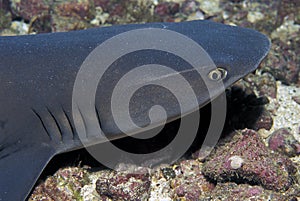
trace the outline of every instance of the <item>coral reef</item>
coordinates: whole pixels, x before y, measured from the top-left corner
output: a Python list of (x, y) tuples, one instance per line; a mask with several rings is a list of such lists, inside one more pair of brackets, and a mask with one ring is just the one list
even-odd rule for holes
[(87, 170), (82, 168), (70, 167), (71, 168), (66, 168), (58, 170), (53, 176), (46, 179), (46, 181), (37, 186), (32, 194), (29, 199), (29, 201), (38, 201), (45, 200), (43, 201), (68, 200), (82, 200), (80, 193), (81, 188), (85, 185), (89, 183), (89, 180), (87, 174)]
[(174, 192), (174, 194), (172, 198), (174, 200), (180, 199), (191, 200), (198, 200), (200, 197), (205, 195), (213, 190), (215, 186), (214, 184), (206, 180), (206, 179), (202, 173), (201, 168), (202, 170), (202, 164), (195, 160), (185, 160), (187, 161), (182, 161), (177, 168), (178, 173), (176, 178), (172, 179), (170, 182), (171, 187)]
[[(212, 179), (218, 181), (232, 181), (253, 183), (261, 185), (268, 189), (279, 191), (287, 190), (292, 184), (292, 176), (296, 170), (289, 158), (277, 153), (273, 153), (268, 149), (255, 131), (247, 129), (235, 133), (222, 142), (210, 155), (203, 165), (203, 174)], [(239, 162), (239, 166), (235, 164)]]
[(151, 173), (135, 175), (107, 170), (100, 170), (95, 173), (82, 168), (64, 168), (37, 185), (29, 200), (118, 200), (126, 199), (135, 200), (212, 200), (300, 200), (299, 176), (295, 172), (300, 170), (299, 144), (300, 140), (300, 43), (300, 0), (280, 0), (276, 1), (264, 0), (159, 0), (67, 0), (56, 1), (52, 0), (1, 0), (0, 5), (0, 35), (17, 35), (76, 30), (117, 24), (153, 22), (178, 22), (188, 20), (205, 19), (232, 25), (236, 25), (255, 29), (268, 35), (272, 43), (271, 51), (255, 73), (250, 74), (227, 90), (228, 117), (225, 130), (248, 129), (236, 132), (222, 139), (208, 158), (204, 158), (202, 153), (197, 152), (193, 153), (193, 160), (184, 158), (172, 165), (156, 169)]
[(281, 128), (273, 132), (270, 137), (268, 143), (269, 141), (269, 146), (272, 150), (280, 152), (285, 154), (289, 156), (295, 156), (299, 154), (300, 154), (300, 144), (294, 137), (290, 132), (289, 130), (285, 128)]
[(215, 200), (226, 201), (230, 200), (231, 201), (238, 201), (242, 200), (244, 201), (265, 200), (277, 200), (275, 201), (297, 200), (297, 195), (299, 194), (299, 190), (293, 190), (283, 195), (283, 194), (267, 190), (259, 186), (253, 186), (246, 184), (242, 184), (238, 185), (235, 183), (218, 183), (216, 187), (212, 192), (209, 198), (213, 198)]
[(150, 179), (149, 174), (145, 174), (137, 173), (137, 174), (109, 171), (108, 174), (104, 174), (100, 176), (96, 183), (96, 190), (100, 196), (102, 200), (145, 200), (149, 197)]

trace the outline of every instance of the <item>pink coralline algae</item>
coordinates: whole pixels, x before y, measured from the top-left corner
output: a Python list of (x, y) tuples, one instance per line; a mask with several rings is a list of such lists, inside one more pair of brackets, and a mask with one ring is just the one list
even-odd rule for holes
[(173, 200), (199, 200), (201, 196), (202, 197), (209, 193), (214, 189), (215, 185), (212, 183), (206, 180), (205, 176), (202, 174), (201, 169), (201, 163), (195, 160), (185, 160), (187, 161), (182, 161), (178, 167), (177, 171), (181, 173), (177, 175), (178, 176), (170, 181), (171, 186), (174, 191), (174, 195)]
[(269, 146), (272, 150), (280, 152), (292, 157), (297, 155), (300, 154), (300, 144), (289, 131), (285, 128), (281, 128), (281, 129), (274, 131), (271, 135), (269, 139)]
[(149, 174), (131, 174), (133, 173), (128, 174), (126, 173), (109, 171), (109, 174), (104, 175), (97, 180), (96, 185), (96, 190), (100, 196), (102, 200), (144, 200), (148, 199), (150, 186), (151, 183)]
[[(287, 157), (278, 153), (272, 152), (263, 142), (255, 131), (246, 129), (235, 133), (221, 141), (204, 163), (203, 170), (202, 168), (203, 174), (211, 179), (218, 181), (233, 181), (239, 183), (245, 183), (262, 185), (264, 188), (277, 191), (285, 191), (292, 185), (293, 177), (296, 170), (291, 160)], [(237, 160), (239, 161), (232, 161)]]
[[(271, 73), (276, 79), (288, 85), (295, 84), (298, 86), (300, 85), (299, 75), (300, 71), (299, 66), (299, 47), (299, 39), (297, 39), (298, 35), (295, 36), (290, 38), (290, 44), (288, 44), (280, 40), (276, 39), (275, 38), (272, 42), (272, 48), (268, 56), (263, 62), (263, 67), (264, 65), (263, 71)], [(267, 66), (271, 66), (270, 68)]]
[(161, 16), (170, 15), (177, 13), (179, 10), (179, 5), (178, 3), (168, 2), (164, 2), (159, 4), (155, 7), (155, 13)]
[(214, 198), (214, 200), (225, 201), (256, 201), (269, 200), (272, 198), (271, 200), (282, 201), (290, 200), (291, 201), (297, 200), (296, 196), (300, 192), (294, 192), (294, 190), (291, 190), (291, 192), (286, 192), (285, 194), (268, 190), (265, 189), (259, 186), (253, 186), (246, 184), (238, 184), (240, 185), (233, 183), (218, 183), (216, 187), (212, 192), (210, 197)]
[(35, 17), (41, 17), (47, 15), (49, 15), (52, 1), (48, 0), (21, 0), (19, 1), (15, 1), (14, 5), (13, 3), (12, 6), (12, 11), (15, 16), (19, 16), (23, 18), (25, 20), (30, 20)]

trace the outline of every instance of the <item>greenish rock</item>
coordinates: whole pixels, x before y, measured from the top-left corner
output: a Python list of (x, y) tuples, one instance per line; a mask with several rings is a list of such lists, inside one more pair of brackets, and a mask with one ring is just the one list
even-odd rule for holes
[(50, 200), (48, 201), (57, 200), (74, 200), (79, 201), (83, 200), (80, 194), (80, 189), (85, 185), (89, 183), (89, 179), (88, 177), (87, 170), (85, 169), (73, 167), (64, 168), (59, 170), (52, 176), (48, 178), (42, 183), (37, 186), (30, 197), (28, 201)]
[(10, 13), (5, 11), (6, 10), (0, 9), (0, 31), (4, 29), (9, 27), (11, 23), (11, 20), (12, 18)]
[(169, 167), (165, 167), (167, 168), (161, 168), (161, 171), (165, 179), (168, 180), (175, 178), (176, 175), (173, 169)]

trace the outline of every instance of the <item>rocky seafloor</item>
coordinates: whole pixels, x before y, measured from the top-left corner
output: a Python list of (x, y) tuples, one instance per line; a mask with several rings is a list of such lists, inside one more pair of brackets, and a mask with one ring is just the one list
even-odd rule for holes
[(222, 138), (209, 156), (204, 158), (197, 150), (181, 159), (172, 165), (166, 165), (150, 170), (144, 170), (137, 174), (122, 172), (117, 172), (107, 169), (95, 171), (93, 167), (78, 165), (60, 168), (56, 173), (41, 180), (32, 193), (29, 200), (178, 200), (300, 200), (300, 37), (300, 0), (228, 0), (168, 0), (164, 1), (156, 0), (126, 0), (122, 1), (112, 0), (71, 0), (67, 1), (39, 0), (1, 0), (0, 5), (0, 35), (17, 35), (76, 30), (93, 27), (110, 26), (115, 24), (138, 23), (159, 21), (170, 22), (203, 19), (255, 29), (265, 34), (271, 39), (272, 47), (269, 54), (257, 70), (244, 78), (227, 90), (227, 95), (229, 118), (225, 125), (234, 129), (229, 135)]

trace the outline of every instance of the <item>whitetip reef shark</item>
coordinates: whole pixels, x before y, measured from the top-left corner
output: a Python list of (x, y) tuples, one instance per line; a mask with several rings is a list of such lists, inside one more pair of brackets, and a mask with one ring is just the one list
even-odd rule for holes
[[(29, 194), (43, 170), (51, 159), (56, 155), (74, 150), (83, 148), (78, 135), (72, 114), (72, 94), (75, 80), (80, 67), (88, 55), (99, 45), (108, 39), (125, 32), (138, 29), (157, 28), (177, 32), (189, 38), (202, 47), (206, 51), (217, 67), (221, 67), (226, 74), (221, 81), (226, 88), (256, 69), (262, 60), (267, 54), (270, 48), (270, 41), (266, 36), (254, 30), (207, 21), (191, 21), (178, 23), (153, 23), (122, 25), (61, 33), (55, 33), (19, 36), (6, 36), (0, 37), (0, 201), (12, 201), (25, 200)], [(209, 101), (211, 97), (202, 92), (205, 85), (195, 73), (189, 71), (184, 62), (171, 55), (172, 59), (167, 59), (169, 55), (162, 51), (147, 50), (138, 51), (131, 57), (125, 57), (116, 62), (114, 71), (108, 71), (105, 77), (99, 84), (95, 100), (95, 106), (98, 115), (97, 120), (109, 139), (122, 138), (122, 133), (113, 122), (113, 117), (109, 110), (110, 106), (107, 98), (111, 96), (111, 91), (121, 75), (125, 74), (122, 70), (146, 64), (157, 63), (172, 67), (175, 71), (182, 72), (193, 81), (189, 82), (195, 90), (198, 103), (197, 108), (201, 108)], [(170, 111), (168, 118), (176, 119), (180, 115), (178, 110), (173, 110), (171, 96), (166, 96), (163, 101)], [(136, 100), (141, 104), (148, 98), (159, 99), (161, 95), (153, 90), (149, 90), (149, 95), (141, 96)], [(147, 124), (149, 119), (140, 117), (141, 115), (145, 115), (144, 111), (136, 111), (135, 116), (139, 124)], [(207, 74), (203, 73), (204, 78), (211, 75), (211, 79), (217, 79), (218, 75)], [(156, 79), (165, 79), (165, 75)], [(106, 54), (110, 54), (109, 49)]]

